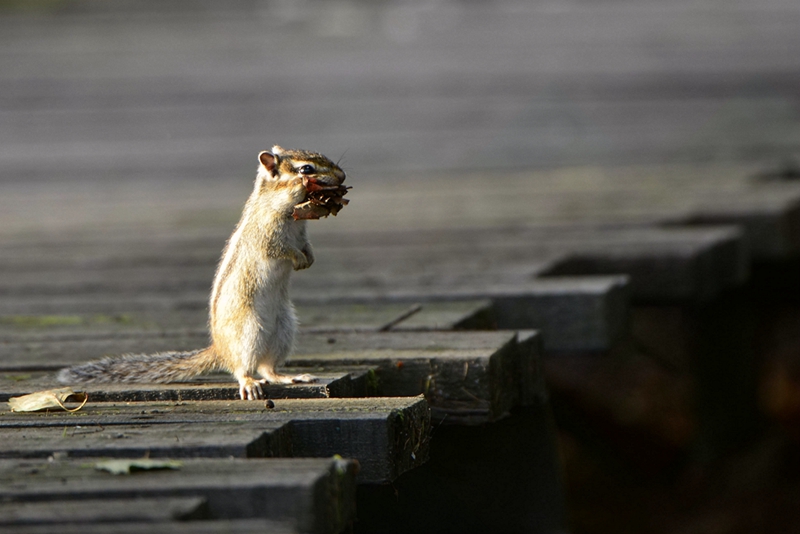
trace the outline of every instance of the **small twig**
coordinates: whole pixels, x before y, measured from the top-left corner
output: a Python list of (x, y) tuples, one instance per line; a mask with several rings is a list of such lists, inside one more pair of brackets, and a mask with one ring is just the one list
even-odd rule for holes
[(408, 309), (399, 316), (390, 321), (379, 328), (378, 329), (379, 332), (386, 332), (390, 330), (395, 326), (410, 317), (422, 310), (422, 304), (415, 304)]

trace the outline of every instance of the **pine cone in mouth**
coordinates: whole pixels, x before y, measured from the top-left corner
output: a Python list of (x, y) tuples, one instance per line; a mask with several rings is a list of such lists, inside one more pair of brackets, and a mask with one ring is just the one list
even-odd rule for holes
[(343, 198), (350, 188), (341, 184), (335, 185), (331, 185), (318, 181), (314, 178), (310, 177), (303, 177), (303, 183), (307, 192), (306, 201), (296, 205), (293, 211), (292, 216), (294, 220), (309, 219), (317, 219), (331, 215), (335, 216), (343, 207), (349, 203), (348, 199)]

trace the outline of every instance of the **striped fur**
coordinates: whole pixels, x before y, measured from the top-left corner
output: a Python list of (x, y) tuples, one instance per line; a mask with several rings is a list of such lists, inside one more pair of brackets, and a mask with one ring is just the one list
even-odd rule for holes
[[(61, 383), (126, 382), (146, 382), (161, 383), (187, 380), (209, 370), (224, 370), (232, 373), (239, 383), (241, 398), (246, 399), (263, 398), (261, 384), (313, 381), (308, 375), (290, 377), (277, 372), (293, 349), (297, 320), (289, 295), (290, 271), (308, 268), (315, 261), (307, 235), (304, 220), (294, 220), (291, 215), (294, 207), (306, 199), (307, 192), (302, 177), (311, 175), (322, 183), (340, 184), (345, 178), (344, 172), (333, 162), (320, 154), (299, 150), (284, 150), (276, 145), (271, 152), (262, 152), (254, 188), (245, 205), (242, 216), (226, 245), (215, 276), (209, 303), (209, 325), (212, 342), (210, 347), (191, 352), (167, 352), (148, 355), (140, 354), (106, 358), (61, 370), (57, 377)], [(263, 380), (254, 378), (257, 373)]]
[(115, 357), (108, 357), (84, 364), (62, 369), (58, 372), (57, 379), (63, 383), (159, 383), (178, 382), (188, 380), (202, 373), (217, 369), (217, 359), (211, 347), (190, 352), (165, 352), (153, 354), (128, 354)]

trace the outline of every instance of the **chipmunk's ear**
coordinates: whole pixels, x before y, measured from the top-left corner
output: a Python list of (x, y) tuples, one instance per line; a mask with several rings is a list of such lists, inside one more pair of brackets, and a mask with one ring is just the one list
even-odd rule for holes
[(259, 155), (259, 160), (262, 166), (266, 169), (270, 176), (277, 177), (278, 173), (278, 167), (280, 160), (278, 155), (266, 151), (262, 151)]

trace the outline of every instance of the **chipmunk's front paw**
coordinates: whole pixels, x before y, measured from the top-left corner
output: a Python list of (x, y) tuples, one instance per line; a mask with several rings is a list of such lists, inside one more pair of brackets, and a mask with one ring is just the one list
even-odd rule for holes
[(301, 270), (309, 268), (313, 264), (314, 260), (313, 255), (309, 254), (308, 255), (302, 252), (300, 252), (293, 257), (293, 266), (294, 270)]
[(240, 398), (243, 400), (255, 400), (264, 398), (264, 394), (260, 382), (250, 377), (246, 377), (239, 380), (240, 389), (239, 387)]

